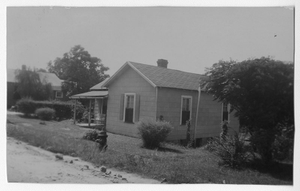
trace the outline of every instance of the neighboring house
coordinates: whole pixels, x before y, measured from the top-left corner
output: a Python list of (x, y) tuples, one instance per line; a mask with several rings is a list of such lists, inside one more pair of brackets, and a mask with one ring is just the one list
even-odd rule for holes
[[(81, 99), (85, 99), (89, 100), (89, 117), (88, 126), (90, 126), (92, 122), (95, 124), (100, 124), (104, 126), (105, 127), (106, 116), (107, 108), (107, 100), (108, 92), (107, 88), (103, 87), (103, 85), (108, 79), (109, 78), (106, 79), (100, 83), (90, 88), (90, 91), (88, 92), (83, 93), (74, 95), (69, 98), (77, 100)], [(74, 116), (74, 123), (76, 122), (75, 115)]]
[(65, 100), (68, 98), (63, 94), (62, 89), (62, 83), (65, 81), (60, 79), (56, 76), (57, 75), (53, 73), (37, 72), (39, 74), (40, 78), (40, 80), (44, 83), (51, 83), (52, 88), (53, 92), (53, 95), (51, 97), (52, 99), (59, 100)]
[[(67, 98), (63, 93), (61, 88), (63, 80), (61, 80), (53, 73), (37, 72), (39, 75), (40, 79), (42, 83), (51, 83), (53, 94), (51, 95), (51, 99), (58, 100), (66, 100)], [(17, 87), (17, 83), (16, 76), (20, 70), (18, 69), (7, 69), (7, 107), (9, 108), (14, 105), (19, 98), (17, 94), (16, 93)]]
[(199, 95), (199, 81), (202, 75), (175, 70), (167, 68), (167, 63), (158, 63), (158, 66), (155, 66), (132, 62), (127, 62), (110, 78), (102, 85), (107, 87), (109, 96), (108, 100), (107, 117), (107, 131), (114, 133), (137, 137), (138, 133), (136, 123), (143, 119), (148, 119), (157, 120), (161, 118), (171, 123), (174, 128), (167, 140), (185, 140), (187, 132), (186, 121), (191, 119), (191, 135), (196, 137), (198, 142), (202, 142), (202, 138), (217, 136), (221, 133), (221, 123), (224, 119), (229, 121), (229, 126), (238, 131), (239, 124), (237, 118), (233, 117), (233, 113), (229, 113), (229, 106), (213, 100), (212, 96), (202, 91)]

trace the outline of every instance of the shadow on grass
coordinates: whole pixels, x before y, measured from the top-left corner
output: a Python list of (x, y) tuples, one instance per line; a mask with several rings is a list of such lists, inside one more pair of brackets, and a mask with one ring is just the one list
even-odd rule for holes
[(22, 114), (15, 114), (18, 116), (22, 118), (29, 119), (35, 119), (43, 121), (53, 121), (60, 122), (64, 120), (65, 120), (67, 119), (56, 118), (49, 120), (41, 119), (37, 116), (33, 114), (28, 115)]
[(38, 119), (38, 117), (34, 115), (30, 115), (18, 114), (19, 117), (29, 119)]
[(275, 162), (269, 170), (269, 174), (275, 178), (277, 178), (283, 180), (288, 180), (293, 181), (293, 164), (283, 163)]
[(171, 152), (181, 154), (183, 154), (183, 152), (179, 150), (165, 147), (161, 147), (157, 150), (159, 151), (166, 152)]
[(162, 152), (170, 152), (179, 154), (183, 154), (183, 152), (177, 149), (169, 148), (165, 147), (153, 148), (148, 148), (144, 147), (144, 148), (152, 150), (156, 150)]
[(250, 168), (254, 169), (262, 173), (266, 173), (275, 178), (278, 179), (286, 181), (293, 181), (293, 164), (291, 163), (273, 162), (273, 163), (267, 166), (265, 166), (261, 164), (252, 164)]

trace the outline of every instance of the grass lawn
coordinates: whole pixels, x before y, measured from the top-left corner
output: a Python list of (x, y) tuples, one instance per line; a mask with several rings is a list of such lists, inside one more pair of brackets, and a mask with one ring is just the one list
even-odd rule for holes
[(139, 139), (108, 133), (108, 150), (104, 153), (97, 152), (94, 142), (82, 139), (82, 136), (91, 129), (82, 128), (72, 124), (69, 120), (58, 122), (54, 121), (48, 122), (44, 125), (37, 119), (30, 119), (15, 115), (7, 115), (8, 122), (7, 125), (7, 136), (16, 138), (17, 139), (53, 152), (68, 155), (75, 156), (99, 166), (104, 165), (108, 167), (139, 174), (143, 176), (160, 180), (166, 179), (168, 183), (223, 183), (224, 179), (227, 184), (256, 184), (279, 185), (293, 185), (292, 165), (284, 166), (270, 172), (264, 172), (251, 169), (237, 170), (219, 166), (218, 163), (219, 159), (214, 155), (203, 148), (191, 149), (171, 144), (166, 144), (163, 150), (149, 150), (141, 147), (141, 140)]

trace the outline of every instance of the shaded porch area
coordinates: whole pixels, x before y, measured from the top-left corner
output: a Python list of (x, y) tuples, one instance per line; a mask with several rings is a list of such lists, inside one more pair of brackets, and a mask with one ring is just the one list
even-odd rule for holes
[[(70, 97), (71, 99), (75, 100), (74, 107), (74, 114), (73, 119), (75, 124), (81, 127), (93, 128), (103, 130), (107, 129), (106, 128), (106, 120), (107, 102), (108, 92), (109, 91), (105, 90), (97, 91), (92, 91), (74, 95)], [(76, 114), (77, 108), (77, 104), (78, 100), (88, 100), (88, 122), (86, 123), (77, 123)]]

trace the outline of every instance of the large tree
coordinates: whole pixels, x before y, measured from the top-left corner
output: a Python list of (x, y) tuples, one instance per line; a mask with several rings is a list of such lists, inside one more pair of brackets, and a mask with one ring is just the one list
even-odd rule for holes
[(92, 57), (84, 48), (79, 45), (72, 47), (69, 52), (65, 53), (62, 58), (57, 58), (52, 62), (51, 60), (48, 64), (48, 71), (54, 73), (61, 79), (66, 80), (62, 88), (64, 93), (67, 93), (67, 95), (71, 95), (88, 91), (90, 87), (94, 86), (95, 84), (99, 83), (109, 76), (105, 73), (109, 68), (104, 66), (101, 62), (101, 59), (96, 57)]
[(41, 81), (39, 74), (34, 70), (32, 70), (24, 65), (23, 64), (22, 69), (23, 70), (18, 70), (16, 71), (17, 89), (16, 91), (20, 97), (29, 97), (35, 100), (47, 100), (51, 98), (52, 92), (52, 88), (51, 84), (46, 82), (47, 81)]
[(259, 59), (250, 59), (238, 63), (234, 61), (220, 61), (207, 70), (206, 74), (207, 78), (202, 81), (202, 86), (206, 85), (206, 91), (214, 96), (216, 100), (223, 102), (230, 103), (232, 110), (236, 111), (235, 115), (239, 118), (241, 127), (245, 128), (251, 135), (251, 143), (261, 155), (264, 162), (268, 162), (272, 160), (273, 152), (273, 144), (275, 139), (284, 128), (294, 128), (293, 86), (294, 82), (294, 68), (293, 64), (288, 64), (268, 58), (263, 57)]

